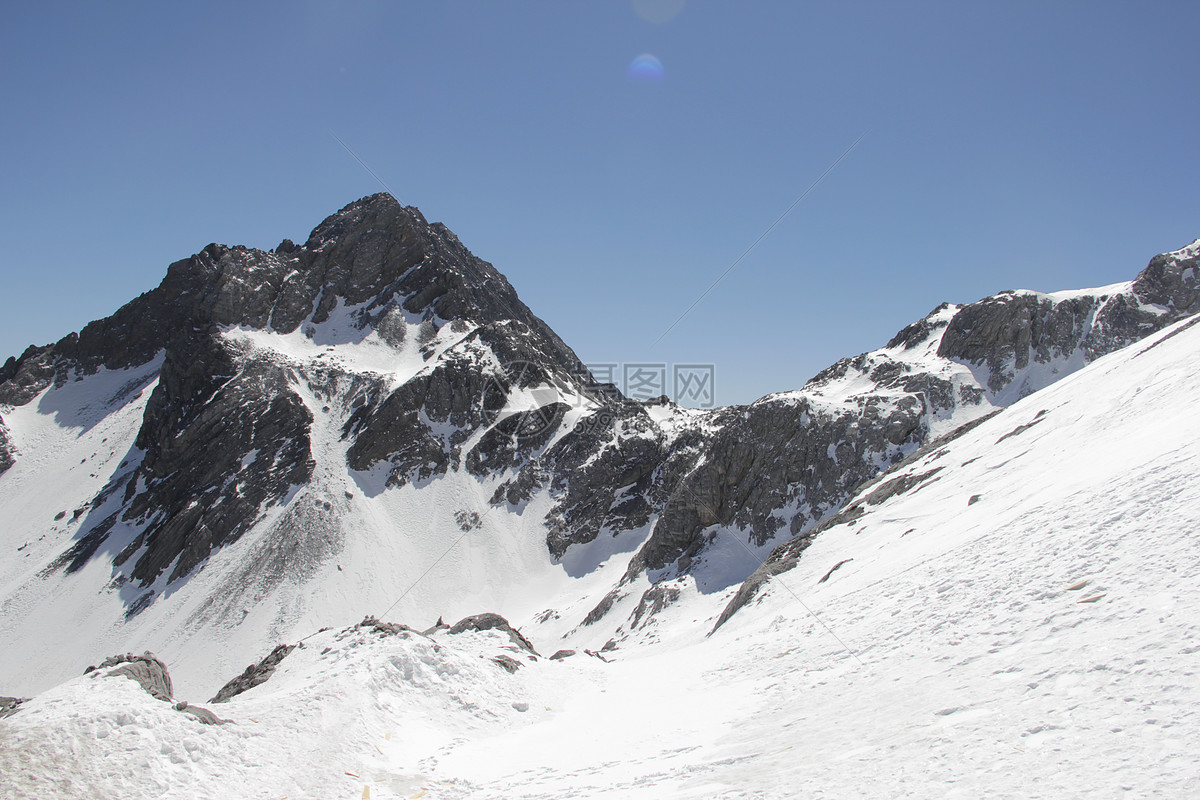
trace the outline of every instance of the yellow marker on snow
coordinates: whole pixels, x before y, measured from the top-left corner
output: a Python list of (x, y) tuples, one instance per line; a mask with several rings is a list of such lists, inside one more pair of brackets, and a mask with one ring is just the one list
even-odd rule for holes
[(363, 800), (369, 800), (370, 796), (370, 790), (369, 785), (365, 785), (363, 791), (362, 796)]
[(1088, 579), (1083, 579), (1065, 588), (1068, 591), (1075, 591), (1081, 589), (1089, 583)]
[(421, 789), (416, 795), (411, 796), (410, 800), (416, 800), (422, 797), (426, 794), (426, 789)]
[(391, 738), (391, 734), (390, 732), (386, 734), (385, 735), (385, 740), (390, 740)]

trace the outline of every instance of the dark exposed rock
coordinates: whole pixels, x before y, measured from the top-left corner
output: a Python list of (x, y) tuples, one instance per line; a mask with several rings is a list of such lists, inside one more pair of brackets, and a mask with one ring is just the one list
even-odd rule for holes
[(529, 641), (521, 633), (511, 626), (505, 618), (495, 613), (483, 613), (465, 618), (449, 628), (449, 634), (458, 634), (469, 631), (500, 630), (508, 634), (513, 643), (537, 656), (537, 652)]
[(491, 660), (506, 671), (510, 673), (514, 673), (523, 665), (518, 661), (508, 656), (502, 654), (494, 657)]
[(232, 698), (246, 691), (267, 681), (280, 663), (295, 647), (295, 645), (281, 644), (273, 649), (271, 653), (258, 663), (248, 666), (244, 672), (224, 685), (209, 702), (214, 703), (226, 702)]
[[(630, 565), (629, 578), (644, 569), (662, 569), (681, 556), (693, 558), (706, 543), (700, 534), (710, 526), (732, 526), (744, 531), (752, 543), (764, 545), (786, 526), (794, 534), (840, 505), (855, 487), (879, 472), (879, 464), (895, 463), (919, 447), (928, 432), (922, 421), (926, 409), (917, 397), (911, 395), (895, 401), (870, 396), (856, 409), (837, 409), (814, 402), (804, 396), (767, 397), (746, 408), (717, 432), (710, 443), (706, 460), (678, 484), (667, 501), (647, 543)], [(796, 509), (789, 514), (779, 514), (785, 509)]]
[(480, 516), (478, 512), (464, 510), (455, 511), (455, 520), (459, 527), (459, 529), (465, 533), (479, 528), (482, 524)]
[(51, 346), (39, 347), (30, 345), (20, 357), (10, 357), (0, 369), (0, 403), (15, 406), (24, 405), (54, 381), (55, 373)]
[[(90, 520), (56, 565), (73, 572), (97, 555), (115, 529), (133, 528), (138, 535), (112, 559), (127, 578), (148, 586), (170, 566), (169, 580), (180, 580), (262, 518), (264, 512), (313, 477), (310, 431), (314, 418), (292, 385), (298, 381), (337, 397), (357, 396), (358, 409), (347, 424), (350, 467), (363, 470), (384, 459), (391, 464), (391, 485), (427, 478), (464, 465), (480, 474), (517, 463), (541, 443), (530, 439), (514, 449), (498, 429), (465, 456), (457, 450), (471, 431), (489, 422), (479, 401), (489, 378), (479, 367), (479, 347), (488, 348), (502, 363), (528, 361), (539, 366), (529, 381), (548, 377), (573, 390), (591, 379), (569, 348), (522, 303), (501, 273), (471, 254), (443, 225), (427, 223), (416, 209), (402, 207), (387, 195), (377, 195), (352, 203), (320, 224), (301, 247), (285, 240), (273, 253), (215, 244), (169, 267), (163, 283), (108, 317), (48, 347), (33, 347), (0, 368), (0, 402), (20, 404), (71, 375), (141, 365), (163, 353), (159, 381), (148, 401), (137, 445), (145, 454), (133, 468), (114, 477), (105, 493), (124, 492), (124, 507), (104, 519)], [(244, 347), (224, 335), (229, 326), (287, 333), (325, 323), (336, 305), (353, 306), (364, 337), (373, 327), (394, 346), (404, 343), (409, 318), (422, 319), (423, 343), (445, 325), (465, 335), (436, 367), (385, 396), (366, 376), (298, 374), (292, 366)], [(461, 437), (436, 435), (427, 421), (464, 429)], [(11, 450), (0, 438), (0, 466)], [(139, 611), (154, 597), (138, 595)]]
[(231, 721), (219, 717), (214, 713), (208, 709), (182, 701), (174, 705), (175, 710), (185, 713), (193, 717), (203, 724), (214, 725), (226, 724)]
[(1006, 292), (961, 308), (951, 321), (938, 348), (938, 355), (988, 368), (988, 388), (998, 392), (1031, 363), (1047, 363), (1056, 358), (1065, 358), (1078, 349), (1088, 362), (1123, 347), (1200, 310), (1200, 259), (1189, 248), (1181, 253), (1156, 255), (1133, 282), (1132, 292), (1107, 295), (1077, 295), (1063, 300), (1028, 292)]
[(114, 667), (106, 672), (105, 676), (123, 676), (133, 679), (146, 691), (157, 699), (167, 701), (172, 700), (173, 686), (166, 665), (151, 653), (147, 652), (141, 655), (128, 654), (112, 656), (104, 660), (100, 665), (86, 668), (85, 674)]
[(384, 636), (391, 636), (398, 635), (402, 633), (418, 633), (417, 631), (403, 624), (397, 623), (384, 622), (372, 616), (368, 616), (354, 627), (359, 628), (369, 628), (379, 633)]
[(710, 634), (717, 630), (758, 595), (764, 585), (777, 576), (794, 568), (805, 550), (809, 547), (816, 536), (835, 526), (853, 522), (865, 514), (865, 506), (882, 502), (887, 498), (913, 489), (929, 479), (936, 479), (937, 468), (927, 471), (914, 480), (905, 475), (896, 475), (917, 461), (939, 451), (947, 444), (972, 430), (999, 413), (998, 409), (930, 442), (883, 473), (862, 484), (856, 491), (858, 497), (842, 506), (840, 510), (808, 530), (776, 547), (767, 558), (742, 584), (721, 613)]
[(1005, 434), (998, 439), (996, 444), (999, 444), (1007, 439), (1021, 434), (1037, 425), (1044, 417), (1046, 410), (1040, 410), (1034, 420), (1028, 423), (1018, 426), (1008, 433)]
[[(115, 560), (118, 565), (144, 547), (129, 576), (147, 586), (175, 561), (170, 580), (186, 576), (215, 549), (237, 538), (259, 518), (263, 510), (279, 502), (291, 487), (308, 482), (313, 470), (308, 431), (313, 416), (289, 386), (285, 368), (258, 358), (235, 365), (233, 355), (215, 334), (194, 340), (186, 352), (169, 351), (159, 382), (148, 402), (137, 445), (147, 452), (127, 492), (126, 520), (150, 519), (155, 514), (166, 519), (151, 523)], [(229, 477), (236, 476), (238, 491), (228, 491)], [(147, 487), (140, 493), (133, 492), (139, 480)], [(82, 566), (77, 558), (70, 568)]]
[(596, 623), (606, 615), (611, 609), (615, 603), (627, 596), (627, 592), (622, 592), (618, 587), (607, 593), (605, 597), (585, 616), (582, 622), (583, 625), (591, 625)]
[(1172, 316), (1178, 318), (1200, 312), (1200, 249), (1194, 241), (1186, 250), (1156, 255), (1134, 281), (1133, 292), (1142, 302), (1169, 309)]
[(557, 651), (549, 657), (549, 660), (561, 660), (572, 656), (576, 654), (576, 650), (566, 649), (562, 649)]
[(11, 715), (17, 712), (22, 704), (28, 702), (29, 698), (0, 697), (0, 719)]
[[(610, 430), (599, 427), (589, 428), (566, 436), (544, 456), (549, 472), (547, 484), (556, 502), (547, 520), (549, 531), (547, 541), (552, 557), (561, 558), (569, 546), (594, 540), (606, 527), (615, 532), (644, 526), (665, 497), (663, 485), (678, 477), (663, 468), (671, 457), (672, 447), (638, 403), (627, 401), (611, 409), (623, 434), (619, 437), (613, 436)], [(677, 453), (684, 454), (687, 450), (685, 442), (676, 442)]]
[[(928, 440), (931, 419), (980, 416), (970, 409), (985, 402), (1004, 405), (1043, 387), (1054, 371), (1066, 372), (1139, 339), (1200, 308), (1197, 247), (1175, 253), (1156, 256), (1129, 288), (1057, 297), (1030, 292), (1007, 292), (958, 309), (944, 304), (922, 320), (901, 330), (887, 345), (892, 349), (932, 348), (938, 357), (969, 365), (984, 386), (953, 382), (892, 357), (887, 349), (840, 361), (814, 377), (800, 392), (764, 398), (725, 422), (707, 444), (706, 458), (673, 489), (646, 544), (629, 565), (626, 581), (645, 570), (666, 578), (673, 572), (660, 572), (675, 562), (677, 571), (688, 570), (719, 528), (731, 530), (757, 546), (775, 540), (785, 525), (792, 536), (804, 536), (821, 519), (838, 510), (861, 483), (903, 461)], [(780, 558), (793, 565), (804, 540), (787, 544), (747, 581), (733, 605), (744, 602), (768, 576), (782, 570)], [(858, 408), (818, 401), (825, 389), (854, 380), (858, 375), (878, 387), (856, 395)], [(921, 476), (907, 476), (883, 488), (869, 502), (919, 485)], [(1037, 364), (1058, 364), (1040, 374), (1031, 369)], [(843, 522), (862, 512), (851, 508), (841, 518)]]
[(7, 430), (3, 424), (2, 420), (0, 420), (0, 475), (7, 471), (15, 462), (16, 455)]
[[(346, 435), (355, 437), (347, 455), (351, 468), (365, 471), (381, 461), (390, 464), (388, 484), (394, 486), (425, 480), (461, 466), (474, 475), (492, 474), (521, 464), (554, 433), (568, 405), (548, 403), (538, 413), (521, 413), (496, 420), (510, 390), (551, 385), (566, 398), (587, 391), (590, 378), (578, 360), (540, 321), (535, 326), (519, 319), (491, 322), (478, 327), (442, 355), (434, 369), (418, 375), (387, 396), (360, 409), (347, 425)], [(469, 452), (461, 454), (461, 447), (476, 429), (487, 426), (491, 428)], [(481, 353), (490, 353), (501, 363), (498, 372), (482, 369)]]
[(833, 567), (832, 567), (818, 580), (818, 584), (822, 584), (828, 581), (832, 574), (842, 566), (854, 559), (844, 559), (836, 563)]
[(940, 327), (944, 327), (945, 323), (938, 325), (934, 320), (951, 306), (947, 303), (942, 303), (923, 319), (909, 325), (896, 334), (887, 344), (887, 348), (894, 348), (901, 347), (905, 350), (909, 350), (927, 341), (933, 332)]
[(863, 502), (868, 505), (877, 505), (895, 496), (906, 493), (930, 479), (944, 468), (936, 467), (923, 473), (917, 474), (905, 474), (882, 482), (874, 489), (864, 496)]
[[(802, 553), (811, 544), (814, 536), (821, 531), (817, 530), (811, 533), (798, 536), (777, 547), (749, 578), (744, 581), (716, 621), (710, 635), (722, 626), (738, 611), (747, 605), (756, 597), (763, 586), (774, 577), (790, 570), (796, 566)], [(842, 522), (838, 514), (830, 518), (830, 522)]]
[(1168, 340), (1190, 328), (1200, 323), (1200, 315), (1193, 317), (1188, 321), (1180, 325), (1166, 335), (1159, 338), (1138, 352), (1135, 357), (1140, 356), (1146, 352), (1153, 349)]
[(644, 592), (630, 619), (630, 628), (635, 630), (648, 624), (655, 615), (679, 599), (681, 593), (679, 588), (665, 584), (659, 584), (648, 589)]

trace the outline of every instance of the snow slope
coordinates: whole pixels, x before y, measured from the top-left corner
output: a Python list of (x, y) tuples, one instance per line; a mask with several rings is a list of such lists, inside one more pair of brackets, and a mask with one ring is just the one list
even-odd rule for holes
[(1093, 363), (901, 469), (926, 479), (819, 535), (797, 563), (710, 637), (703, 636), (734, 591), (702, 594), (687, 576), (676, 583), (683, 597), (652, 620), (658, 644), (606, 652), (612, 663), (581, 654), (559, 661), (529, 659), (512, 675), (489, 660), (510, 645), (500, 632), (383, 638), (365, 628), (320, 633), (283, 661), (272, 680), (213, 710), (234, 724), (205, 728), (121, 678), (77, 678), (40, 696), (0, 724), (0, 792), (6, 796), (566, 798), (1011, 797), (1182, 797), (1200, 795), (1200, 763), (1188, 742), (1200, 741), (1200, 597), (1200, 541), (1197, 537), (1200, 457), (1200, 326), (1192, 319)]

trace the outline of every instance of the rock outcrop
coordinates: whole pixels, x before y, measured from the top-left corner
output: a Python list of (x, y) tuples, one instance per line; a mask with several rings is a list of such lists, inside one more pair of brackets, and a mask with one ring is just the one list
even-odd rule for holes
[(106, 659), (97, 666), (88, 667), (84, 674), (100, 671), (107, 677), (123, 676), (134, 680), (149, 694), (159, 700), (171, 701), (173, 694), (172, 682), (166, 665), (149, 651), (141, 655), (128, 654), (112, 656)]
[(0, 476), (11, 467), (12, 467), (16, 459), (16, 454), (7, 430), (0, 420)]
[(532, 644), (517, 629), (513, 628), (505, 618), (496, 613), (482, 613), (465, 618), (449, 628), (448, 634), (459, 634), (469, 631), (476, 631), (499, 630), (507, 634), (514, 644), (534, 655), (538, 655)]
[(28, 701), (28, 698), (5, 697), (0, 697), (0, 719), (10, 716), (18, 711), (21, 705)]
[(294, 649), (296, 645), (280, 644), (273, 649), (271, 653), (259, 662), (248, 666), (243, 673), (226, 683), (209, 702), (214, 703), (226, 702), (238, 695), (254, 687), (266, 682), (274, 673), (280, 662)]

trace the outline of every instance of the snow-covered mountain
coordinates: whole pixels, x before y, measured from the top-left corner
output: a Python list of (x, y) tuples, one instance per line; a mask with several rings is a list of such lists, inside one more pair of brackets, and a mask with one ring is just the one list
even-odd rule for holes
[[(1188, 797), (1200, 786), (1200, 765), (1188, 743), (1200, 738), (1195, 676), (1200, 628), (1200, 541), (1196, 536), (1200, 459), (1200, 317), (1183, 318), (1093, 362), (994, 413), (982, 413), (1004, 389), (981, 384), (972, 422), (949, 431), (953, 412), (929, 413), (942, 437), (855, 492), (837, 514), (778, 549), (746, 585), (707, 590), (693, 573), (661, 580), (640, 618), (637, 636), (608, 652), (547, 655), (545, 625), (529, 624), (533, 643), (489, 616), (418, 632), (372, 619), (319, 632), (313, 628), (241, 675), (214, 703), (193, 679), (165, 703), (125, 676), (162, 688), (151, 662), (112, 663), (46, 691), (0, 722), (0, 786), (7, 796), (133, 797), (726, 798), (977, 796)], [(876, 363), (914, 364), (910, 375), (928, 374), (954, 320), (942, 309), (913, 348), (903, 341), (832, 371), (800, 393), (762, 400), (820, 409), (854, 395), (844, 389)], [(258, 534), (253, 531), (220, 549), (196, 575), (128, 621), (129, 626), (222, 568), (218, 559)], [(442, 477), (382, 490), (379, 495), (428, 490), (457, 473), (451, 467)], [(1021, 294), (986, 302), (997, 305), (1056, 300)], [(969, 387), (970, 367), (939, 377)], [(27, 419), (9, 425), (18, 443), (27, 442)], [(565, 580), (603, 587), (591, 571)], [(528, 593), (563, 589), (546, 578)], [(724, 412), (744, 419), (760, 412), (752, 408)], [(225, 724), (200, 724), (207, 712)], [(100, 434), (117, 434), (116, 418)]]
[(215, 245), (171, 266), (161, 286), (53, 345), (32, 348), (0, 368), (0, 635), (0, 691), (27, 696), (57, 684), (113, 653), (151, 649), (171, 665), (177, 687), (207, 695), (277, 644), (379, 613), (421, 627), (486, 611), (502, 613), (544, 650), (630, 647), (664, 635), (653, 622), (692, 590), (722, 597), (752, 575), (774, 547), (801, 540), (840, 510), (858, 487), (948, 433), (1200, 310), (1200, 243), (1157, 257), (1131, 283), (1070, 293), (1009, 292), (965, 306), (942, 305), (880, 350), (837, 363), (794, 392), (768, 396), (748, 406), (695, 412), (666, 402), (639, 403), (594, 380), (567, 345), (525, 306), (499, 271), (472, 255), (449, 230), (381, 194), (350, 204), (318, 226), (302, 246), (286, 241), (271, 252)]

